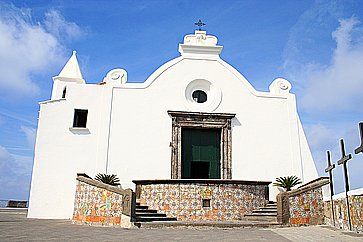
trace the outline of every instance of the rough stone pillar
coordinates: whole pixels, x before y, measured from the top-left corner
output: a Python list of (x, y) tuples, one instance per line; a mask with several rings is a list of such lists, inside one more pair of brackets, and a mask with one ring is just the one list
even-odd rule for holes
[(277, 222), (284, 225), (289, 224), (290, 215), (289, 208), (289, 197), (287, 193), (285, 192), (280, 192), (277, 196)]

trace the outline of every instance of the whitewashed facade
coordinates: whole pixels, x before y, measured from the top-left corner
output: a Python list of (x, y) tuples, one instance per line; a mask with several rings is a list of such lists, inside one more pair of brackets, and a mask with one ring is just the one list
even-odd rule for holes
[[(295, 95), (290, 93), (291, 85), (286, 79), (278, 78), (271, 82), (268, 92), (259, 92), (235, 69), (219, 57), (223, 47), (217, 44), (217, 38), (197, 30), (194, 34), (185, 36), (184, 43), (178, 45), (181, 56), (169, 61), (160, 67), (143, 83), (127, 83), (127, 71), (120, 69), (111, 70), (100, 84), (86, 84), (80, 71), (75, 52), (58, 76), (53, 78), (54, 82), (51, 100), (40, 102), (40, 107), (28, 217), (35, 218), (71, 218), (75, 193), (76, 173), (85, 173), (93, 177), (97, 173), (117, 174), (121, 181), (123, 187), (132, 187), (132, 179), (171, 179), (172, 127), (172, 119), (167, 111), (174, 111), (235, 114), (231, 121), (231, 171), (232, 179), (247, 180), (274, 181), (276, 177), (294, 175), (300, 177), (305, 183), (318, 177), (317, 172), (297, 111)], [(86, 127), (74, 127), (74, 109), (88, 110)], [(207, 102), (197, 103), (193, 98), (194, 90), (200, 90), (207, 94)], [(274, 200), (277, 192), (276, 188), (271, 186), (270, 199)]]

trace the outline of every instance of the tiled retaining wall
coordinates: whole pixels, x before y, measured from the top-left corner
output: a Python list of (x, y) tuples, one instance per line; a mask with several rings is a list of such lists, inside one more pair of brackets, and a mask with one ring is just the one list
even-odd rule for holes
[[(358, 189), (362, 191), (353, 195), (354, 194), (348, 196), (349, 202), (352, 230), (359, 232), (363, 232), (363, 189)], [(333, 202), (334, 206), (335, 227), (340, 229), (349, 230), (348, 217), (346, 202), (345, 194), (341, 194), (334, 196)], [(324, 201), (325, 217), (325, 223), (329, 225), (334, 226), (332, 219), (331, 201)]]
[(83, 176), (77, 176), (77, 182), (75, 200), (74, 206), (73, 221), (75, 223), (106, 226), (112, 226), (131, 227), (131, 219), (133, 212), (133, 208), (132, 204), (135, 197), (131, 189), (124, 190), (120, 188), (108, 185)]
[(285, 224), (289, 224), (294, 226), (301, 225), (314, 225), (323, 224), (324, 218), (324, 206), (322, 190), (322, 186), (329, 184), (328, 178), (322, 177), (308, 183), (296, 189), (289, 192), (284, 192), (280, 193), (277, 197), (277, 206), (278, 214), (277, 218), (279, 223)]
[[(265, 206), (268, 201), (268, 184), (271, 182), (256, 182), (229, 180), (157, 180), (135, 181), (136, 186), (136, 193), (141, 203), (148, 205), (150, 209), (155, 209), (165, 214), (169, 217), (175, 217), (180, 221), (212, 221), (239, 220), (247, 213), (261, 206)], [(203, 199), (210, 200), (210, 207), (203, 207)]]

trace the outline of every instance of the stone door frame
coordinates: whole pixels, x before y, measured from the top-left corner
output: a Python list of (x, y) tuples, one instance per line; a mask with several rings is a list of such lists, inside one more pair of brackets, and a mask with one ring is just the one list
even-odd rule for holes
[(171, 179), (181, 179), (181, 172), (182, 162), (181, 158), (182, 154), (182, 141), (181, 143), (182, 128), (192, 128), (215, 129), (219, 129), (221, 130), (220, 169), (221, 179), (232, 179), (232, 133), (231, 124), (232, 120), (235, 116), (235, 114), (225, 113), (212, 113), (196, 112), (174, 111), (168, 111), (168, 113), (172, 119), (172, 142), (170, 143), (171, 151)]

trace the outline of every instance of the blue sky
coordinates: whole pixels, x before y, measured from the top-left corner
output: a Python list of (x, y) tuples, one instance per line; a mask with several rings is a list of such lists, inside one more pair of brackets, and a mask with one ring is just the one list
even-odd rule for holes
[[(363, 3), (359, 1), (280, 1), (12, 1), (0, 2), (0, 195), (0, 199), (28, 199), (39, 101), (50, 99), (52, 84), (51, 77), (58, 74), (73, 50), (77, 51), (84, 77), (88, 83), (100, 82), (109, 70), (117, 67), (126, 68), (130, 82), (143, 82), (158, 66), (179, 55), (177, 48), (184, 35), (195, 31), (194, 22), (200, 19), (207, 23), (205, 28), (209, 34), (216, 35), (224, 48), (221, 57), (242, 73), (257, 90), (266, 91), (274, 78), (285, 77), (292, 83), (297, 99), (299, 112), (319, 173), (324, 175), (326, 149), (332, 150), (334, 162), (339, 158), (339, 138), (344, 138), (349, 153), (359, 144), (358, 122), (363, 120), (361, 87), (363, 83)], [(349, 163), (351, 188), (363, 187), (363, 155), (355, 156)], [(339, 166), (335, 171), (337, 193), (343, 191), (342, 170)]]

